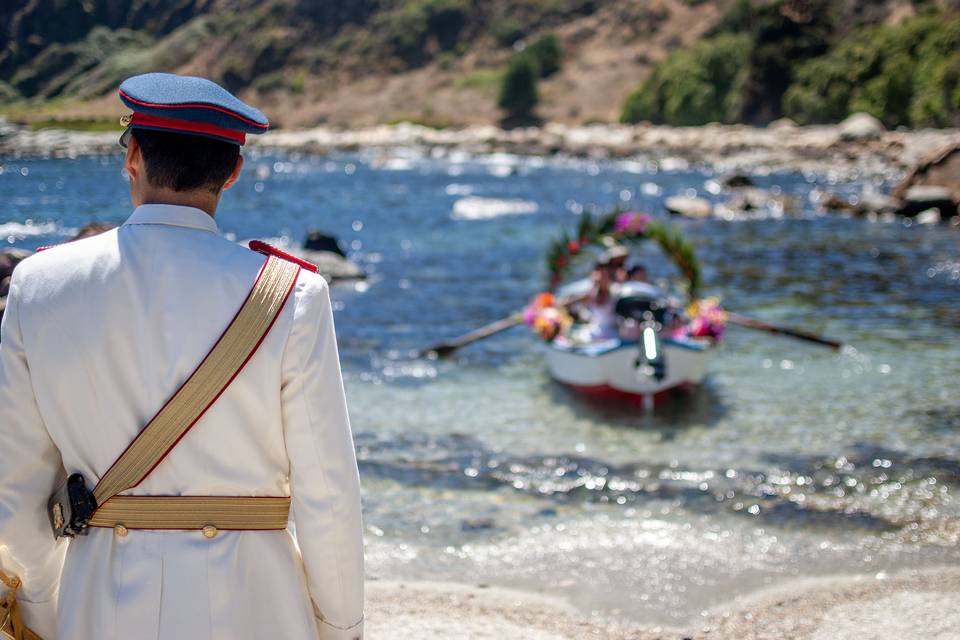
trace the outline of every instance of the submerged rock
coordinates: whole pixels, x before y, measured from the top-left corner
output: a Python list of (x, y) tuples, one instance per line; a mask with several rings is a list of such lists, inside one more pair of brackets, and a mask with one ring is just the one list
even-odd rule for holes
[(834, 192), (826, 192), (819, 196), (815, 201), (823, 211), (836, 212), (847, 212), (856, 215), (860, 215), (894, 213), (898, 207), (897, 202), (890, 197), (874, 191), (865, 190), (857, 196), (847, 197)]
[(795, 200), (782, 194), (759, 188), (744, 186), (734, 191), (732, 197), (722, 204), (716, 207), (715, 212), (720, 218), (731, 219), (742, 217), (781, 217), (785, 212), (794, 210), (796, 205)]
[(696, 197), (680, 196), (673, 196), (665, 199), (664, 203), (665, 207), (669, 213), (694, 218), (698, 218), (709, 217), (713, 211), (713, 205), (708, 200)]
[(350, 280), (365, 279), (366, 275), (360, 267), (341, 255), (327, 251), (313, 251), (306, 249), (292, 249), (290, 252), (316, 265), (320, 274), (329, 282), (341, 280)]

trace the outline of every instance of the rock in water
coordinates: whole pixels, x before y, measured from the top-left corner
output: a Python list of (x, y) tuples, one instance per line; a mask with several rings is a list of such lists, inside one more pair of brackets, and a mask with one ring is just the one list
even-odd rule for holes
[(886, 130), (884, 126), (878, 119), (871, 115), (866, 113), (856, 113), (851, 115), (839, 124), (839, 129), (840, 137), (845, 140), (866, 140), (876, 138), (883, 134)]
[(18, 263), (33, 253), (22, 249), (5, 249), (0, 252), (0, 296), (6, 297), (9, 287), (9, 280), (12, 275), (14, 269)]
[(707, 217), (711, 215), (713, 211), (713, 206), (709, 201), (702, 198), (682, 196), (674, 196), (665, 199), (665, 208), (672, 214), (681, 215), (686, 217), (699, 218)]
[(0, 251), (0, 318), (2, 318), (6, 303), (6, 299), (9, 289), (10, 281), (13, 271), (17, 264), (25, 258), (29, 256), (32, 252), (20, 249), (7, 249)]
[(303, 247), (306, 250), (316, 252), (329, 252), (337, 254), (344, 258), (347, 257), (336, 237), (322, 232), (318, 230), (309, 230)]
[(338, 280), (365, 279), (365, 273), (355, 264), (348, 259), (339, 242), (335, 236), (316, 230), (309, 230), (302, 250), (294, 249), (293, 253), (317, 265), (319, 273), (329, 282)]
[(900, 203), (899, 211), (904, 215), (914, 215), (931, 207), (939, 209), (942, 217), (947, 218), (957, 214), (960, 203), (960, 145), (955, 144), (944, 147), (936, 151), (910, 171), (894, 190), (891, 196)]
[(329, 282), (341, 280), (350, 280), (365, 279), (366, 275), (360, 267), (346, 258), (336, 253), (328, 251), (313, 251), (306, 249), (292, 249), (292, 253), (316, 265), (320, 274)]
[(948, 218), (957, 214), (957, 203), (951, 196), (950, 190), (946, 187), (934, 185), (916, 185), (907, 189), (902, 198), (900, 206), (897, 211), (900, 215), (912, 217), (931, 209), (938, 210), (942, 218)]
[(755, 183), (749, 175), (741, 173), (734, 173), (726, 176), (719, 181), (724, 188), (733, 189), (749, 187), (754, 187)]
[(936, 224), (941, 222), (941, 215), (939, 209), (928, 209), (917, 214), (914, 219), (919, 224)]
[(71, 240), (78, 240), (100, 234), (116, 227), (116, 225), (110, 223), (92, 222), (83, 226)]
[[(365, 279), (366, 275), (360, 267), (346, 258), (335, 237), (315, 231), (308, 232), (305, 247), (294, 246), (284, 239), (278, 242), (271, 243), (279, 249), (316, 265), (321, 276), (330, 283), (341, 280), (354, 280)], [(310, 247), (332, 247), (336, 249), (313, 249)], [(248, 246), (250, 241), (242, 241), (242, 246)]]

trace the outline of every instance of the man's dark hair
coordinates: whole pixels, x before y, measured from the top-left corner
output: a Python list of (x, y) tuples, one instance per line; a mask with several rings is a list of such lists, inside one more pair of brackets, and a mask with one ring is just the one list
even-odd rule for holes
[(238, 145), (199, 136), (144, 129), (135, 129), (131, 132), (139, 144), (144, 161), (148, 183), (155, 187), (166, 188), (181, 192), (204, 189), (217, 194), (234, 169), (240, 152)]

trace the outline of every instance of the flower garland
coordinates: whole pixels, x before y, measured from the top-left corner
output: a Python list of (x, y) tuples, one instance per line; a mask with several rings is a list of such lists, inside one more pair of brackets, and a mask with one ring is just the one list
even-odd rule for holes
[(555, 290), (562, 281), (574, 260), (583, 254), (586, 249), (592, 246), (601, 247), (618, 244), (635, 244), (648, 239), (657, 242), (665, 254), (677, 265), (687, 282), (689, 296), (695, 300), (700, 284), (700, 267), (693, 247), (677, 229), (652, 218), (648, 213), (614, 211), (608, 214), (596, 217), (589, 214), (582, 215), (575, 237), (571, 237), (565, 232), (549, 246), (547, 253), (547, 264), (550, 274), (550, 291)]
[(546, 341), (551, 341), (562, 332), (566, 331), (573, 324), (573, 319), (564, 307), (558, 306), (553, 293), (546, 292), (538, 294), (524, 310), (523, 315), (524, 322)]
[(721, 306), (718, 298), (711, 298), (695, 300), (688, 306), (687, 314), (690, 319), (684, 328), (689, 337), (703, 337), (708, 338), (717, 343), (722, 339), (726, 329), (727, 319), (727, 313)]

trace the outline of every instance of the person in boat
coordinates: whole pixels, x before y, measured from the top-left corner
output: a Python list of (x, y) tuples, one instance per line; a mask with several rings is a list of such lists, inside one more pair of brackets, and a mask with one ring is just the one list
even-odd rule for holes
[(587, 326), (587, 335), (591, 341), (605, 340), (617, 337), (617, 323), (615, 310), (616, 300), (614, 289), (617, 274), (620, 270), (616, 264), (605, 260), (596, 264), (591, 274), (591, 279), (593, 287), (582, 309), (586, 318)]
[(625, 246), (621, 245), (616, 245), (603, 252), (598, 263), (608, 266), (610, 270), (612, 282), (617, 283), (622, 283), (628, 279), (628, 274), (626, 266), (630, 253), (629, 249)]
[(627, 271), (626, 281), (631, 282), (649, 282), (648, 273), (646, 267), (642, 264), (637, 263), (631, 266)]

